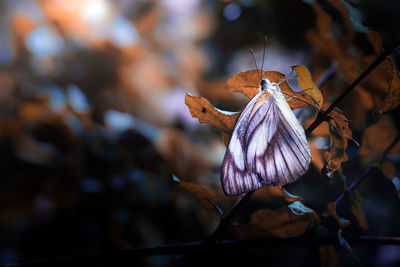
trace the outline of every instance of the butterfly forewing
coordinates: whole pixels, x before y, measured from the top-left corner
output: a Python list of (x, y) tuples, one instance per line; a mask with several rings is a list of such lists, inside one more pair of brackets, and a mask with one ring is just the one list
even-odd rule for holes
[(249, 102), (238, 119), (233, 131), (222, 165), (221, 175), (224, 192), (229, 195), (236, 195), (270, 185), (282, 185), (293, 182), (306, 172), (311, 160), (310, 150), (302, 127), (286, 102), (281, 96), (280, 91), (275, 94), (269, 94), (262, 90)]

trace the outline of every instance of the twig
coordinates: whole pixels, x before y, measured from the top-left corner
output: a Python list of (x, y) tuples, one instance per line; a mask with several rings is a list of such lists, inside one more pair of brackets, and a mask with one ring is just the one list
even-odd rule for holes
[(317, 117), (315, 121), (310, 125), (306, 131), (307, 135), (311, 133), (321, 122), (327, 119), (327, 115), (355, 88), (366, 76), (382, 62), (393, 52), (396, 47), (400, 45), (400, 40), (398, 40), (393, 46), (386, 50), (381, 53), (355, 81), (345, 89), (339, 97), (324, 111), (319, 112)]
[[(373, 169), (376, 168), (376, 163), (372, 164), (369, 168), (365, 170), (361, 176), (357, 179), (336, 199), (335, 204), (338, 205), (338, 204), (343, 198), (351, 193), (366, 177), (368, 177), (369, 172)], [(400, 141), (400, 134), (398, 134), (394, 140), (392, 142), (385, 150), (382, 154), (378, 163), (382, 163), (391, 149), (395, 146), (398, 141)]]
[[(238, 250), (242, 251), (251, 248), (262, 248), (280, 245), (281, 246), (293, 245), (296, 246), (311, 246), (329, 244), (333, 244), (340, 245), (337, 236), (322, 236), (311, 239), (307, 236), (300, 236), (283, 238), (279, 237), (267, 237), (239, 240), (228, 240), (216, 241), (205, 246), (203, 242), (195, 242), (183, 243), (175, 245), (167, 245), (152, 247), (128, 248), (122, 248), (83, 253), (67, 256), (58, 257), (8, 264), (2, 266), (57, 266), (61, 261), (64, 265), (66, 261), (71, 263), (76, 262), (89, 261), (91, 259), (101, 260), (96, 257), (106, 258), (112, 256), (112, 258), (120, 257), (124, 259), (132, 259), (158, 255), (200, 254), (206, 251), (229, 251)], [(347, 236), (346, 239), (350, 244), (357, 245), (400, 245), (400, 237), (364, 236)]]
[(231, 220), (236, 214), (239, 209), (243, 206), (255, 191), (249, 191), (240, 197), (231, 210), (228, 214), (228, 215), (223, 217), (220, 222), (218, 226), (209, 238), (205, 241), (204, 240), (204, 244), (214, 243), (218, 238), (225, 230), (228, 227)]

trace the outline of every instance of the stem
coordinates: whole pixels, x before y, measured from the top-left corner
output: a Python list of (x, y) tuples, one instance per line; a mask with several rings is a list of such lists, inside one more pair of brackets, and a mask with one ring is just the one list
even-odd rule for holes
[(235, 204), (232, 209), (228, 214), (228, 215), (222, 218), (219, 225), (218, 226), (212, 234), (204, 243), (205, 244), (215, 243), (218, 238), (225, 230), (228, 227), (231, 220), (237, 212), (247, 201), (255, 191), (250, 191), (244, 194), (243, 194)]
[[(343, 198), (351, 193), (366, 177), (368, 177), (369, 172), (374, 168), (376, 168), (376, 164), (372, 164), (368, 169), (364, 171), (362, 175), (357, 179), (337, 198), (335, 202), (336, 206), (338, 205), (338, 204)], [(382, 154), (378, 163), (382, 163), (391, 149), (395, 146), (398, 141), (400, 141), (400, 134), (398, 134), (394, 140), (391, 143), (385, 150)]]
[(316, 120), (314, 121), (306, 131), (306, 135), (312, 132), (323, 120), (327, 118), (327, 116), (344, 98), (374, 69), (390, 55), (396, 47), (400, 45), (400, 40), (398, 40), (393, 46), (386, 50), (377, 57), (364, 71), (352, 84), (348, 86), (326, 110), (322, 112), (319, 112), (318, 115), (322, 113), (322, 115), (321, 116), (317, 116)]

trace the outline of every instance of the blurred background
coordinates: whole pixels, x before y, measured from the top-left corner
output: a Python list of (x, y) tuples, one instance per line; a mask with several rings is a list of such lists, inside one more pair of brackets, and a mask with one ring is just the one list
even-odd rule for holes
[[(229, 209), (235, 199), (222, 196), (219, 172), (225, 149), (220, 133), (213, 126), (201, 124), (191, 116), (184, 102), (185, 93), (207, 97), (216, 107), (232, 111), (239, 111), (247, 101), (243, 96), (231, 94), (224, 88), (226, 79), (238, 72), (256, 68), (248, 48), (254, 49), (256, 64), (261, 65), (264, 35), (268, 35), (264, 69), (290, 73), (290, 65), (305, 64), (318, 76), (333, 62), (318, 54), (306, 38), (306, 32), (316, 27), (314, 10), (307, 2), (291, 0), (268, 1), (246, 0), (229, 1), (203, 0), (0, 0), (0, 264), (4, 264), (118, 247), (149, 246), (204, 240), (219, 223), (219, 212), (203, 207), (196, 197), (173, 181), (172, 175), (207, 187), (218, 193), (221, 207)], [(362, 12), (363, 24), (381, 34), (384, 45), (391, 44), (400, 37), (400, 1), (353, 0), (349, 2)], [(399, 223), (397, 195), (390, 184), (383, 184), (379, 190), (380, 197), (390, 192), (388, 204), (381, 198), (368, 202), (367, 219), (371, 219), (369, 231), (373, 234), (400, 235), (394, 224)], [(334, 199), (343, 187), (340, 181), (330, 182), (320, 177), (315, 167), (308, 179), (293, 187), (293, 193), (301, 193), (308, 205), (315, 210), (324, 208), (328, 198)], [(319, 262), (317, 253), (302, 248), (291, 248), (294, 259), (281, 258), (289, 248), (276, 249), (267, 261), (273, 264), (297, 263), (303, 265)], [(360, 257), (371, 257), (375, 262), (391, 264), (399, 261), (400, 249), (395, 247), (384, 249), (376, 246)], [(180, 265), (183, 257), (157, 256), (143, 260), (138, 263), (151, 266)], [(348, 165), (350, 180), (360, 174), (360, 166), (353, 148), (354, 163)], [(340, 14), (325, 1), (318, 1), (336, 19)], [(357, 141), (361, 139), (363, 126), (360, 122), (354, 130)], [(339, 20), (334, 29), (338, 32), (343, 25)], [(371, 187), (367, 183), (365, 191), (371, 194)], [(107, 263), (98, 263), (94, 266), (111, 266)], [(352, 233), (362, 233), (354, 228)]]

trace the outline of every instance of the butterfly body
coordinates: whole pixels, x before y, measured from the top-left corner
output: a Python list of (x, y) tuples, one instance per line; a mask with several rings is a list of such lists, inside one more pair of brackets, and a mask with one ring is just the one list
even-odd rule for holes
[(311, 160), (311, 153), (305, 135), (304, 130), (287, 103), (286, 98), (279, 88), (279, 83), (272, 82), (267, 78), (262, 78), (260, 85), (260, 92), (251, 99), (239, 117), (234, 128), (223, 162), (221, 172), (221, 178), (224, 191), (227, 195), (236, 195), (270, 185), (282, 185), (293, 182), (306, 172)]

